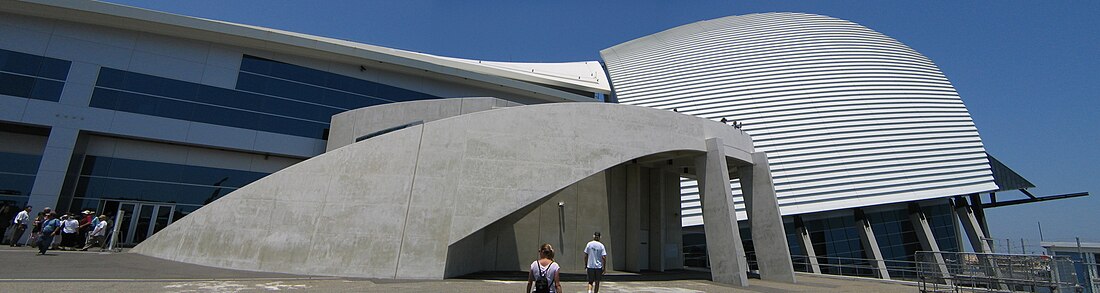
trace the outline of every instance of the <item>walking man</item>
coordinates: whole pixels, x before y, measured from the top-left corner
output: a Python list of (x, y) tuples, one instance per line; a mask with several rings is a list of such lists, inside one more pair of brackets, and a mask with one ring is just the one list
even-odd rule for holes
[(589, 293), (598, 293), (600, 283), (605, 272), (604, 266), (606, 263), (606, 258), (607, 254), (604, 246), (600, 241), (600, 232), (595, 232), (592, 241), (588, 242), (584, 250), (586, 261), (587, 280), (588, 284), (587, 288)]
[(61, 225), (60, 221), (56, 219), (56, 214), (52, 213), (47, 213), (44, 221), (42, 225), (42, 233), (38, 240), (37, 244), (39, 248), (39, 252), (38, 255), (45, 255), (48, 248), (53, 241), (54, 237), (61, 229)]
[(18, 242), (22, 237), (27, 228), (30, 220), (29, 213), (33, 208), (30, 206), (26, 206), (24, 210), (18, 213), (14, 220), (13, 219), (14, 230), (11, 237), (10, 246), (14, 247), (19, 246)]

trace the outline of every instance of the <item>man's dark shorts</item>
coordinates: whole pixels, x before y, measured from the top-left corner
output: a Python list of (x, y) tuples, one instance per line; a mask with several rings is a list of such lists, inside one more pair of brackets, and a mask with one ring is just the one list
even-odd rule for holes
[(603, 269), (587, 268), (587, 282), (591, 283), (594, 282), (600, 282), (602, 278), (602, 275)]

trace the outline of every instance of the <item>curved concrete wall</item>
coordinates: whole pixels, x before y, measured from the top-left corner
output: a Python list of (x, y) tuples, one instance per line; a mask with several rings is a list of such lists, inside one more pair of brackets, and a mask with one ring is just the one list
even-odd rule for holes
[(131, 251), (150, 256), (217, 267), (301, 274), (388, 278), (444, 278), (448, 246), (506, 216), (572, 184), (618, 164), (647, 155), (672, 151), (707, 151), (706, 138), (719, 138), (724, 144), (726, 156), (740, 162), (753, 162), (751, 138), (727, 125), (669, 111), (626, 105), (587, 103), (562, 103), (495, 109), (438, 120), (392, 132), (334, 150), (280, 171), (242, 188), (177, 221)]
[(331, 120), (331, 128), (326, 151), (330, 151), (354, 143), (360, 136), (369, 135), (387, 129), (416, 122), (424, 123), (450, 117), (498, 108), (518, 106), (522, 104), (506, 100), (489, 97), (473, 97), (469, 98), (454, 98), (403, 102), (379, 105), (350, 110), (334, 115)]
[[(685, 25), (609, 48), (601, 52), (620, 103), (668, 109), (713, 120), (724, 118), (744, 122), (744, 130), (753, 136), (756, 148), (768, 154), (783, 214), (797, 214), (983, 192), (996, 189), (980, 138), (964, 104), (951, 84), (932, 61), (894, 39), (857, 24), (825, 16), (794, 13), (767, 13), (727, 17)], [(685, 225), (701, 224), (700, 210), (694, 183), (685, 187)]]

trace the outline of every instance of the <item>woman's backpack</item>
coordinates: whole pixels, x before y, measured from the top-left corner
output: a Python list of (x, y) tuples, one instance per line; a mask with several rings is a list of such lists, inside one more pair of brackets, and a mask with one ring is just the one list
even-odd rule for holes
[(535, 288), (534, 292), (539, 293), (550, 293), (550, 282), (545, 274), (550, 270), (550, 266), (554, 264), (553, 260), (549, 265), (548, 263), (546, 270), (544, 270), (539, 266), (536, 265), (539, 271), (539, 275), (535, 281)]

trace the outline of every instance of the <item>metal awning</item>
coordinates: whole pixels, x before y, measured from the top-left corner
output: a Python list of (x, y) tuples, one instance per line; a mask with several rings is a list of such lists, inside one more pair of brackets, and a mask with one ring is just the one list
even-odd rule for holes
[[(999, 187), (997, 190), (989, 193), (990, 202), (981, 204), (984, 208), (988, 208), (1044, 201), (1084, 196), (1088, 196), (1089, 192), (1083, 192), (1058, 195), (1040, 196), (1036, 196), (1025, 189), (1037, 187), (1035, 185), (995, 158), (991, 154), (986, 153), (993, 175), (995, 184)], [(1029, 198), (1004, 201), (998, 201), (996, 193), (1004, 191), (1012, 191), (1017, 189)]]

